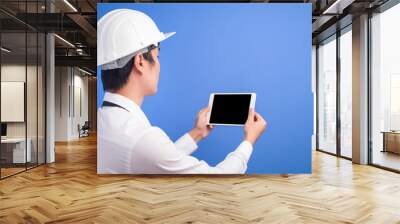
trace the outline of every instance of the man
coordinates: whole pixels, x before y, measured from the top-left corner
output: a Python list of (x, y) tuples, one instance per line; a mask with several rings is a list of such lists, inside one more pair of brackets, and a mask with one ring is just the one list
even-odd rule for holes
[(175, 33), (164, 34), (160, 32), (151, 18), (141, 12), (127, 9), (119, 9), (108, 12), (98, 23), (98, 63), (102, 68), (102, 79), (105, 92), (103, 104), (98, 112), (98, 174), (112, 173), (119, 174), (190, 174), (194, 173), (211, 174), (230, 174), (245, 173), (248, 161), (252, 153), (254, 143), (265, 129), (266, 123), (262, 117), (251, 109), (247, 121), (244, 127), (244, 141), (232, 152), (228, 154), (224, 160), (214, 167), (209, 166), (205, 161), (200, 161), (191, 155), (197, 148), (197, 142), (208, 136), (214, 127), (207, 125), (207, 114), (211, 108), (204, 108), (199, 112), (193, 129), (174, 142), (159, 128), (152, 126), (140, 107), (145, 97), (156, 94), (160, 70), (160, 65), (158, 60), (159, 48), (159, 43)]

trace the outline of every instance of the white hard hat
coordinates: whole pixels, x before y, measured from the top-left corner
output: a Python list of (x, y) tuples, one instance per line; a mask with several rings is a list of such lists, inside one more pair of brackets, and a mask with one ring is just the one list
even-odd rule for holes
[(137, 54), (146, 52), (148, 47), (152, 45), (156, 45), (160, 42), (175, 34), (175, 32), (167, 33), (162, 33), (151, 18), (145, 14), (139, 11), (128, 9), (116, 9), (106, 14), (97, 22), (97, 66), (102, 66), (102, 70), (121, 68)]

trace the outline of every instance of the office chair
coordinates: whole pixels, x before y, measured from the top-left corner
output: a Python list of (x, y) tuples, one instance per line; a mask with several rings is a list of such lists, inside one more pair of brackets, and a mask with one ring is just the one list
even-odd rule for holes
[(89, 121), (85, 121), (85, 124), (84, 122), (83, 126), (80, 127), (79, 123), (78, 126), (79, 138), (83, 137), (87, 137), (89, 134), (90, 125)]

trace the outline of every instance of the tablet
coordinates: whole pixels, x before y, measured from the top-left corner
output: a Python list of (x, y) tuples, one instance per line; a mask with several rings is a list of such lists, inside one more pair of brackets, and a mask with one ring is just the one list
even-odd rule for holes
[(254, 93), (213, 93), (210, 95), (209, 104), (211, 110), (208, 114), (208, 124), (213, 125), (236, 125), (243, 126), (248, 118), (248, 113), (250, 108), (255, 108), (256, 94)]

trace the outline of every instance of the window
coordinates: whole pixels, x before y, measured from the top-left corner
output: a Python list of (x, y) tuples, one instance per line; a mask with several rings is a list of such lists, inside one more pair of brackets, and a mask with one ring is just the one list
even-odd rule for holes
[(341, 31), (340, 42), (340, 145), (340, 154), (345, 157), (352, 158), (352, 33), (351, 26), (349, 26)]
[(393, 7), (379, 14), (374, 14), (371, 20), (371, 102), (371, 137), (372, 142), (371, 161), (373, 164), (397, 170), (400, 170), (400, 65), (399, 61), (400, 55), (400, 35), (398, 23), (400, 20), (400, 3)]
[(318, 46), (318, 56), (318, 128), (318, 149), (332, 153), (336, 153), (336, 74), (336, 36), (333, 36)]

